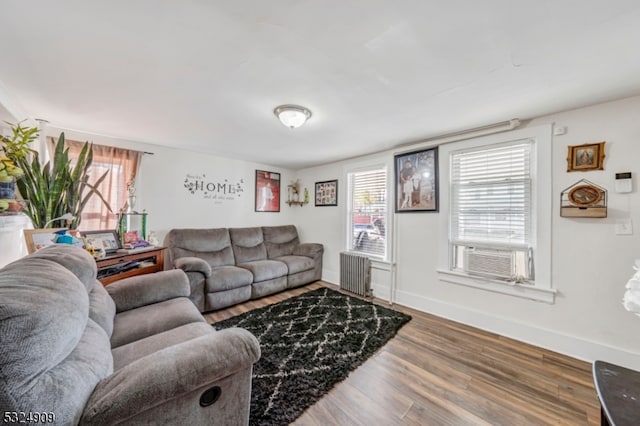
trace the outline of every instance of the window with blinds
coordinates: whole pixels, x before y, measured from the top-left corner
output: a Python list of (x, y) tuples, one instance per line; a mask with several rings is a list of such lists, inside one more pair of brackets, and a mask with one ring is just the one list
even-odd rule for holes
[(349, 228), (350, 250), (369, 255), (386, 258), (387, 242), (387, 172), (386, 168), (355, 172), (349, 174), (350, 203), (349, 208)]
[(532, 162), (533, 142), (529, 140), (520, 140), (503, 144), (483, 147), (478, 149), (459, 151), (451, 153), (450, 198), (450, 243), (452, 251), (452, 269), (475, 275), (524, 283), (533, 279), (532, 208)]

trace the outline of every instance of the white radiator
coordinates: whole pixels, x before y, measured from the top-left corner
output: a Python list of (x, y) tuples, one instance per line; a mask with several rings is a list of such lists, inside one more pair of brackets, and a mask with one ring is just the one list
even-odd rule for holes
[(340, 289), (357, 294), (364, 297), (371, 296), (371, 290), (370, 286), (371, 276), (371, 264), (370, 259), (366, 256), (345, 252), (340, 252)]
[(464, 258), (465, 271), (469, 273), (473, 273), (482, 275), (486, 274), (492, 276), (496, 276), (507, 279), (513, 277), (515, 273), (515, 257), (513, 251), (485, 249), (471, 248), (466, 248), (464, 251)]

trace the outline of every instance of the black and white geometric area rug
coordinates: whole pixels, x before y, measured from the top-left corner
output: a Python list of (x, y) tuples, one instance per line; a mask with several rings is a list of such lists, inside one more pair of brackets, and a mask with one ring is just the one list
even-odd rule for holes
[(256, 336), (261, 346), (261, 358), (253, 367), (250, 425), (284, 425), (289, 424), (358, 366), (387, 342), (411, 317), (402, 313), (326, 288), (322, 288), (212, 324), (217, 329), (240, 327), (248, 330)]

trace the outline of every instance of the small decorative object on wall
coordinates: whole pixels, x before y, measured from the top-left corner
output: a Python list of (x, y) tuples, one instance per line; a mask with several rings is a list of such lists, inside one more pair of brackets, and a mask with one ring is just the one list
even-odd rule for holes
[(289, 206), (293, 205), (297, 205), (302, 206), (308, 203), (308, 196), (306, 200), (301, 193), (301, 188), (299, 180), (297, 180), (288, 185), (288, 198), (286, 202)]
[(81, 234), (90, 245), (94, 247), (102, 247), (107, 254), (116, 252), (118, 249), (122, 248), (119, 236), (115, 230), (98, 230), (94, 231), (81, 231)]
[(280, 212), (280, 173), (258, 170), (256, 170), (255, 187), (255, 212)]
[(329, 180), (331, 181), (315, 182), (315, 206), (337, 206), (338, 204), (337, 200), (338, 194), (338, 180)]
[(576, 217), (605, 218), (607, 215), (607, 191), (603, 188), (585, 179), (582, 179), (564, 190), (561, 194), (561, 217)]
[(567, 172), (579, 171), (600, 170), (604, 169), (603, 164), (605, 156), (605, 141), (602, 142), (568, 147), (567, 168)]
[(57, 232), (66, 231), (66, 228), (42, 228), (40, 229), (24, 229), (24, 234), (28, 252), (30, 254), (35, 252), (44, 247), (55, 244), (55, 241), (58, 236)]
[(429, 149), (394, 155), (395, 169), (395, 189), (396, 193), (395, 212), (438, 212), (438, 147)]

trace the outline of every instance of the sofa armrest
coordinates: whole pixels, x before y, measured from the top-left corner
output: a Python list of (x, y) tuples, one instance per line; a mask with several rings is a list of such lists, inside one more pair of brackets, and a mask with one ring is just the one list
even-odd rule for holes
[[(231, 328), (209, 334), (166, 348), (137, 360), (119, 370), (99, 383), (90, 397), (81, 420), (81, 424), (115, 424), (141, 413), (161, 406), (171, 400), (184, 398), (186, 394), (211, 385), (242, 370), (249, 369), (260, 357), (260, 347), (256, 338), (246, 330), (238, 328)], [(193, 404), (184, 403), (185, 407), (192, 409)]]
[(117, 281), (105, 287), (107, 291), (114, 300), (117, 313), (179, 297), (188, 297), (190, 294), (189, 280), (184, 271), (176, 269), (127, 278)]
[(211, 276), (212, 272), (211, 266), (207, 262), (200, 258), (196, 257), (182, 257), (175, 260), (174, 265), (177, 268), (182, 270), (186, 272), (200, 272), (204, 274), (207, 278)]
[(319, 255), (322, 255), (324, 249), (322, 244), (316, 243), (305, 243), (297, 245), (294, 249), (293, 252), (294, 255), (308, 256), (306, 257), (314, 258)]

